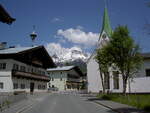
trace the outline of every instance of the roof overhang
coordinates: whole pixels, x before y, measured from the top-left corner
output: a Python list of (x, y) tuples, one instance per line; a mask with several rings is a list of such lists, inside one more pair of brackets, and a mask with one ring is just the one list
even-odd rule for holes
[(45, 46), (36, 46), (38, 47), (34, 47), (30, 49), (25, 50), (15, 53), (3, 53), (5, 54), (0, 53), (0, 59), (12, 59), (23, 62), (28, 64), (37, 65), (35, 66), (40, 66), (39, 63), (41, 62), (35, 62), (36, 59), (36, 61), (40, 60), (42, 63), (42, 67), (46, 69), (47, 68), (52, 68), (56, 67), (56, 66), (52, 59), (49, 55), (45, 48), (43, 47)]
[(141, 53), (141, 56), (145, 59), (150, 59), (150, 53)]
[(12, 21), (13, 23), (16, 19), (11, 17), (1, 4), (0, 5), (0, 21), (7, 24), (12, 24)]
[(49, 70), (46, 71), (50, 72), (54, 72), (63, 71), (67, 71), (67, 72), (71, 70), (75, 70), (80, 76), (84, 76), (84, 75), (78, 66), (73, 66), (70, 68), (66, 69), (62, 68), (61, 70), (61, 68), (57, 70), (57, 68), (53, 68)]

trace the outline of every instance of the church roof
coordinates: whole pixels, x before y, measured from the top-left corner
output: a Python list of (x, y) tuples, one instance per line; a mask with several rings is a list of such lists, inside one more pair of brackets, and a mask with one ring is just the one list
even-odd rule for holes
[(103, 32), (103, 31), (110, 37), (112, 33), (112, 29), (110, 23), (108, 12), (107, 8), (105, 7), (104, 11), (103, 22), (101, 31), (100, 36), (101, 38), (101, 36)]

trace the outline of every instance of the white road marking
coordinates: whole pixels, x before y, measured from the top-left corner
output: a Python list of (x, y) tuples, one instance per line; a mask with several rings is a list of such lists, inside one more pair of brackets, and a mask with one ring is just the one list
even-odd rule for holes
[(26, 106), (15, 113), (21, 113), (29, 109), (30, 108), (31, 109), (33, 104)]

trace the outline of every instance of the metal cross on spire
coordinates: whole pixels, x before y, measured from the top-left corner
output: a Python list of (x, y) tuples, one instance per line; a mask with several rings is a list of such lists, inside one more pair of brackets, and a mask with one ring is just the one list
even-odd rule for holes
[(106, 9), (107, 7), (107, 0), (104, 0), (104, 3)]

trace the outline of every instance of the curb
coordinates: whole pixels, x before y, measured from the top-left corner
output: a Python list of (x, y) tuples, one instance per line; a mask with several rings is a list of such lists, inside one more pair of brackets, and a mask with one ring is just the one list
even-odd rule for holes
[(120, 113), (124, 113), (117, 110), (113, 109), (113, 108), (103, 104), (96, 101), (93, 102), (99, 105), (103, 106), (110, 109), (115, 112)]

